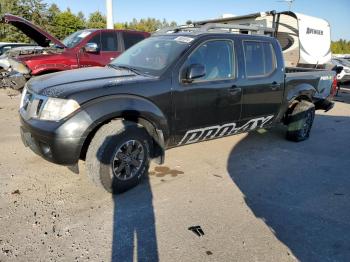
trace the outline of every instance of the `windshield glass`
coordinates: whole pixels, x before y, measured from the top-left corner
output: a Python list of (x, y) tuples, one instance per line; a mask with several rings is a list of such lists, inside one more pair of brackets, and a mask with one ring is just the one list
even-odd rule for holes
[(137, 70), (145, 74), (160, 76), (167, 68), (170, 65), (186, 50), (193, 38), (189, 37), (177, 36), (159, 36), (155, 37), (152, 37), (142, 41), (130, 48), (117, 58), (110, 63), (115, 66), (120, 66), (129, 67)]
[(78, 44), (86, 37), (92, 33), (92, 31), (84, 30), (82, 31), (78, 31), (68, 36), (62, 41), (65, 46), (69, 48), (73, 48), (74, 47)]

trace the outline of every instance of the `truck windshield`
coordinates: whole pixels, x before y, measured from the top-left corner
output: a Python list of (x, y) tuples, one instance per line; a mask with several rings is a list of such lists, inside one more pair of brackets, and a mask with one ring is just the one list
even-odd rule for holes
[(92, 33), (92, 31), (84, 30), (80, 31), (78, 31), (68, 36), (62, 41), (65, 46), (69, 48), (73, 48), (74, 47), (78, 44), (86, 37)]
[(160, 76), (167, 68), (170, 65), (184, 52), (193, 40), (194, 39), (190, 37), (176, 36), (158, 36), (156, 37), (152, 37), (142, 41), (130, 48), (117, 58), (110, 63), (114, 66), (127, 67), (135, 69), (140, 72), (151, 75)]

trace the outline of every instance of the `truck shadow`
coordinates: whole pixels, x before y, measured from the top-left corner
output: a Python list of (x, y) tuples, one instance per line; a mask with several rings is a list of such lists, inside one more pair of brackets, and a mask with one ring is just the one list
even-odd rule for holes
[(285, 131), (283, 127), (272, 129), (267, 132), (255, 132), (251, 133), (234, 147), (228, 160), (227, 169), (233, 181), (243, 193), (245, 201), (256, 217), (264, 221), (277, 238), (289, 248), (297, 259), (301, 261), (350, 261), (350, 190), (350, 157), (350, 117), (327, 116), (317, 115), (310, 139), (299, 143), (289, 142), (284, 139)]
[[(115, 262), (126, 261), (150, 261), (155, 262), (159, 261), (158, 254), (158, 250), (155, 223), (155, 217), (153, 203), (153, 196), (148, 175), (141, 180), (140, 184), (131, 190), (121, 194), (112, 195), (114, 205), (113, 216), (112, 250), (111, 255), (111, 261)], [(95, 156), (107, 167), (111, 166), (109, 162), (101, 158), (98, 152)]]
[(113, 196), (114, 203), (113, 228), (112, 259), (110, 260), (114, 262), (125, 261), (159, 261), (158, 254), (158, 250), (155, 226), (155, 218), (153, 205), (152, 201), (153, 197), (148, 178), (145, 178), (142, 183), (135, 188), (123, 194)]

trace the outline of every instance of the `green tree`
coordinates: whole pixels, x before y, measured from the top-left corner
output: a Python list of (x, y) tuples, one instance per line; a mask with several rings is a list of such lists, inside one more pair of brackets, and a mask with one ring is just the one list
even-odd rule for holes
[(350, 54), (350, 41), (347, 41), (343, 39), (341, 39), (337, 41), (332, 41), (331, 46), (331, 50), (333, 54)]
[(51, 32), (59, 39), (63, 39), (67, 36), (77, 31), (85, 28), (85, 22), (79, 17), (75, 15), (68, 9), (67, 10), (63, 12), (57, 13), (53, 20), (53, 23), (51, 23), (55, 26), (51, 28)]
[(143, 31), (150, 32), (154, 32), (159, 29), (166, 27), (172, 27), (177, 25), (176, 22), (169, 22), (164, 19), (162, 21), (154, 18), (150, 18), (142, 19), (138, 20), (134, 18), (131, 22), (119, 23), (117, 23), (113, 26), (117, 29), (126, 29)]
[[(0, 0), (1, 12), (2, 14), (9, 13), (20, 16), (32, 22), (41, 27), (46, 28), (48, 24), (47, 15), (47, 7), (45, 3), (41, 0), (20, 0), (16, 1), (12, 0)], [(32, 41), (28, 38), (21, 32), (14, 27), (10, 25), (4, 24), (0, 24), (0, 41), (21, 42), (28, 42)]]
[(87, 24), (87, 28), (106, 28), (106, 18), (100, 11), (96, 11), (96, 12), (91, 13), (88, 19)]

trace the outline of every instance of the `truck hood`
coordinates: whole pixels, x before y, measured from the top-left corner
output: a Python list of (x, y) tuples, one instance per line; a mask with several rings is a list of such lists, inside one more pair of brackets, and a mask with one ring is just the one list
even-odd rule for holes
[(128, 83), (135, 83), (135, 82), (151, 80), (157, 78), (149, 76), (138, 75), (128, 70), (118, 70), (107, 67), (89, 67), (91, 68), (78, 69), (59, 72), (36, 77), (27, 82), (27, 86), (28, 90), (40, 95), (61, 98), (66, 98), (71, 95), (76, 93), (98, 88), (107, 88)]
[(56, 38), (32, 23), (25, 19), (20, 17), (9, 14), (5, 14), (1, 19), (1, 22), (4, 23), (10, 24), (14, 26), (21, 31), (27, 36), (31, 39), (35, 41), (39, 46), (45, 47), (49, 47), (51, 42), (54, 44), (63, 48), (65, 48), (65, 45), (60, 41)]

